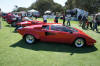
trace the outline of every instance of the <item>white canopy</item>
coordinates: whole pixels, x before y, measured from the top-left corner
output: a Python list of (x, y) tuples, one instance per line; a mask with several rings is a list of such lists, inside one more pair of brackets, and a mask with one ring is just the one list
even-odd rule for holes
[(52, 12), (50, 11), (48, 11), (48, 10), (44, 12), (45, 14), (50, 13)]
[(33, 10), (29, 10), (28, 12), (39, 12), (37, 10), (31, 9)]

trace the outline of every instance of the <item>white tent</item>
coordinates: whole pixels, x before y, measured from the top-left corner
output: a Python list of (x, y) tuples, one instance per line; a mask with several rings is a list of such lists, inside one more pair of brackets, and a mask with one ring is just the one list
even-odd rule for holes
[(37, 10), (31, 9), (33, 10), (29, 10), (28, 12), (39, 12)]
[(52, 12), (48, 10), (43, 13), (47, 14), (50, 14)]
[(35, 16), (40, 16), (40, 15), (39, 11), (33, 9), (28, 11), (28, 15), (30, 16), (34, 15)]

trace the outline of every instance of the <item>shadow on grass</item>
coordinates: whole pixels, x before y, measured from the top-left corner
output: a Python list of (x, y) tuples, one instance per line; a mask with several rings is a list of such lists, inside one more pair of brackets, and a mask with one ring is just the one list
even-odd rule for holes
[(100, 34), (100, 32), (96, 32), (99, 34)]
[(9, 25), (5, 25), (5, 27), (12, 27)]
[(14, 33), (18, 33), (18, 32), (14, 30), (15, 31), (11, 31)]
[(10, 46), (11, 47), (15, 48), (18, 47), (19, 47), (32, 50), (39, 51), (47, 51), (60, 52), (67, 52), (71, 53), (72, 56), (74, 53), (87, 53), (97, 51), (97, 48), (95, 46), (91, 47), (77, 48), (70, 45), (58, 43), (51, 43), (41, 42), (37, 42), (37, 43), (32, 45), (28, 45), (22, 40), (20, 40), (20, 41)]

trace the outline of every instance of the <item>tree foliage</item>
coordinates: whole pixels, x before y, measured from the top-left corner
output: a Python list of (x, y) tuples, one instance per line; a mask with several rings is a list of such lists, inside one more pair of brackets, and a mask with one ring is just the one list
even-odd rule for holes
[(27, 11), (27, 8), (21, 7), (17, 7), (19, 8), (15, 11), (18, 12), (23, 11)]
[(55, 12), (59, 12), (63, 11), (63, 7), (59, 4), (58, 3), (54, 3), (54, 1), (52, 0), (38, 0), (30, 6), (29, 9), (34, 9), (38, 10), (43, 16), (43, 13), (47, 10), (49, 10)]
[(97, 2), (98, 3), (100, 4), (100, 0), (68, 0), (66, 3), (66, 7), (69, 9), (78, 8), (83, 9), (91, 13), (98, 11), (98, 9), (100, 6), (97, 6)]
[(33, 9), (38, 10), (41, 14), (42, 15), (43, 15), (45, 11), (49, 10), (53, 12), (62, 12), (64, 10), (62, 6), (60, 4), (56, 3), (52, 0), (36, 0), (36, 2), (32, 3), (30, 7), (26, 8), (22, 7), (18, 7), (17, 11), (16, 9), (17, 12), (30, 10)]

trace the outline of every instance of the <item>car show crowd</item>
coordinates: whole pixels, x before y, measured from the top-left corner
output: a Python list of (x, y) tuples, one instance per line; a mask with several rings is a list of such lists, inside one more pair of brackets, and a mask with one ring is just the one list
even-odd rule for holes
[[(65, 27), (65, 25), (70, 26), (71, 26), (70, 20), (71, 21), (73, 17), (76, 17), (77, 21), (79, 21), (79, 26), (81, 26), (83, 30), (84, 29), (88, 29), (89, 28), (94, 31), (96, 28), (97, 33), (98, 32), (98, 28), (97, 28), (99, 24), (100, 26), (100, 13), (96, 14), (88, 14), (87, 16), (87, 12), (84, 12), (84, 16), (83, 13), (80, 13), (81, 11), (78, 12), (78, 9), (76, 13), (75, 9), (74, 8), (74, 11), (72, 11), (68, 12), (70, 11), (66, 12), (60, 13), (60, 16), (58, 12), (56, 12), (54, 17), (53, 20), (54, 18), (54, 23), (59, 23), (58, 19), (62, 19), (64, 21), (62, 23)], [(17, 28), (17, 23), (27, 21), (32, 21), (33, 20), (32, 16), (33, 18), (34, 16), (35, 20), (40, 16), (38, 15), (39, 16), (33, 15), (29, 16), (27, 15), (23, 15), (20, 13), (15, 13), (11, 12), (13, 13), (2, 13), (1, 15), (4, 21), (5, 20), (6, 20), (8, 24), (12, 24), (10, 25), (15, 27), (16, 26)], [(48, 23), (47, 19), (49, 18), (48, 15), (50, 15), (51, 11), (50, 13), (43, 13), (45, 14), (41, 17), (43, 17), (43, 21), (41, 22)], [(67, 20), (67, 24), (66, 22)], [(1, 24), (1, 21), (0, 23)], [(0, 27), (1, 29), (1, 26)]]
[[(3, 19), (4, 20), (9, 24), (14, 27), (16, 27), (14, 31), (20, 33), (24, 38), (25, 36), (25, 43), (26, 41), (29, 45), (30, 44), (34, 43), (36, 39), (40, 39), (40, 40), (53, 42), (57, 42), (59, 41), (55, 41), (51, 39), (49, 38), (51, 37), (47, 37), (48, 39), (49, 40), (43, 39), (42, 39), (43, 37), (45, 38), (47, 36), (52, 35), (50, 36), (54, 37), (54, 35), (59, 35), (55, 37), (54, 40), (57, 37), (59, 37), (56, 39), (61, 38), (65, 38), (60, 41), (61, 39), (58, 40), (62, 43), (64, 42), (64, 43), (68, 42), (72, 44), (74, 41), (74, 45), (77, 47), (83, 47), (81, 46), (85, 45), (85, 41), (86, 39), (86, 44), (89, 45), (94, 45), (95, 42), (96, 44), (96, 40), (93, 39), (85, 34), (85, 33), (78, 29), (71, 27), (70, 28), (71, 24), (70, 22), (74, 16), (75, 17), (77, 18), (77, 22), (79, 22), (79, 26), (83, 28), (81, 29), (90, 29), (94, 31), (95, 29), (98, 33), (98, 29), (97, 27), (100, 23), (100, 13), (96, 14), (92, 14), (94, 15), (90, 14), (89, 15), (83, 14), (85, 15), (81, 14), (77, 16), (76, 15), (75, 13), (77, 12), (64, 12), (59, 15), (58, 11), (56, 14), (55, 12), (55, 17), (53, 18), (54, 22), (55, 23), (49, 23), (48, 20), (48, 15), (51, 15), (47, 13), (44, 13), (43, 17), (42, 15), (43, 21), (38, 21), (37, 19), (39, 18), (35, 15), (36, 16), (32, 15), (33, 16), (24, 15), (24, 17), (21, 13), (17, 13), (11, 12), (13, 13), (2, 13), (1, 16)], [(59, 23), (59, 19), (62, 19), (62, 23)], [(72, 38), (71, 41), (63, 41), (64, 40), (70, 40), (70, 39), (69, 38)], [(57, 32), (61, 31), (60, 32), (59, 34), (55, 34), (57, 30)], [(66, 36), (62, 37), (61, 36), (62, 34)], [(55, 30), (52, 32), (51, 34), (51, 30)], [(45, 35), (44, 36), (42, 32), (44, 32)], [(70, 34), (70, 36), (71, 37), (67, 38), (68, 35), (69, 37)], [(33, 21), (33, 17), (35, 18)], [(1, 23), (0, 21), (0, 25), (1, 27)], [(36, 36), (38, 34), (39, 37)], [(33, 30), (30, 29), (33, 28)], [(42, 38), (40, 38), (40, 37), (42, 36)], [(83, 37), (81, 38), (78, 37)], [(66, 22), (67, 20), (67, 24)], [(34, 30), (34, 34), (33, 32)]]

